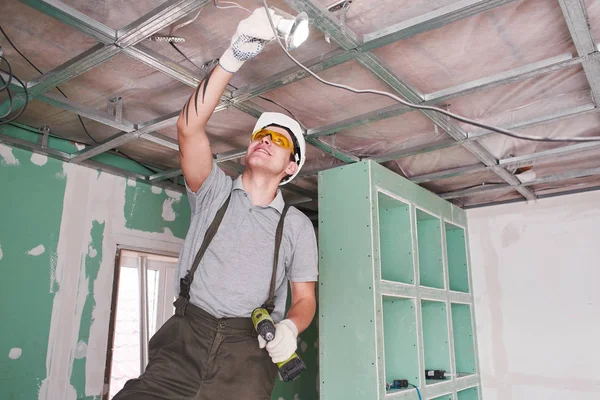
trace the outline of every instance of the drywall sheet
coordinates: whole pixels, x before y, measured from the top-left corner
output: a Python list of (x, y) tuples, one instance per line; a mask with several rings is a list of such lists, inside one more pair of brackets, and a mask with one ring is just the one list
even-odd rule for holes
[(600, 398), (600, 380), (595, 371), (600, 362), (600, 292), (600, 279), (598, 238), (600, 234), (600, 192), (591, 192), (542, 200), (534, 204), (516, 204), (469, 210), (468, 214), (477, 333), (479, 344), (483, 394), (486, 400), (546, 399), (551, 400), (571, 398), (581, 400), (594, 400)]
[[(20, 400), (53, 400), (98, 399), (105, 392), (104, 379), (115, 255), (118, 244), (177, 254), (189, 227), (190, 209), (185, 195), (50, 158), (0, 144), (0, 269), (4, 277), (0, 280), (0, 319), (4, 328), (0, 340), (0, 398)], [(300, 379), (291, 384), (277, 383), (273, 399), (317, 398), (317, 331), (314, 323), (300, 338), (299, 353), (310, 367)], [(57, 146), (65, 151), (76, 151), (74, 144), (64, 141)], [(32, 132), (11, 132), (14, 136), (27, 138)]]

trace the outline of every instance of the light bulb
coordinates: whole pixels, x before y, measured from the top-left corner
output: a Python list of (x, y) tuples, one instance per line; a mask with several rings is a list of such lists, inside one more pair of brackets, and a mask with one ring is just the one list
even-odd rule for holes
[[(282, 37), (288, 50), (293, 50), (300, 46), (309, 36), (309, 25), (308, 16), (305, 12), (301, 12), (293, 19), (288, 19), (282, 18), (277, 27), (277, 31)], [(285, 15), (287, 13), (281, 13)]]
[(297, 26), (293, 34), (293, 41), (292, 39), (293, 49), (298, 47), (305, 42), (309, 35), (309, 23), (307, 18), (298, 22)]

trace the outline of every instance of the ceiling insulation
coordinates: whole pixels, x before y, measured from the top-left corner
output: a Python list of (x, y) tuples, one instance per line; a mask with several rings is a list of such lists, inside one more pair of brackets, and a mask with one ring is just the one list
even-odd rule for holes
[[(311, 19), (310, 39), (292, 54), (326, 79), (358, 88), (382, 90), (524, 134), (548, 138), (600, 136), (600, 117), (596, 103), (600, 98), (600, 55), (596, 44), (600, 37), (600, 0), (422, 0), (350, 1), (348, 6), (328, 11), (334, 0), (270, 0), (269, 4), (293, 15), (305, 10)], [(40, 76), (0, 34), (0, 45), (18, 77), (29, 83), (34, 98), (17, 122), (38, 128), (48, 124), (53, 134), (85, 144), (98, 153), (116, 149), (157, 170), (178, 176), (176, 116), (196, 85), (228, 45), (238, 22), (248, 14), (239, 8), (218, 9), (214, 0), (104, 0), (3, 0), (0, 24), (15, 45), (45, 74)], [(600, 187), (600, 142), (576, 143), (537, 142), (517, 139), (402, 106), (389, 98), (370, 94), (355, 94), (321, 84), (301, 70), (274, 44), (269, 44), (257, 59), (248, 62), (234, 77), (207, 128), (215, 156), (231, 175), (243, 169), (243, 153), (258, 115), (264, 111), (291, 112), (308, 131), (307, 161), (301, 174), (285, 191), (286, 198), (308, 211), (317, 211), (317, 171), (369, 158), (463, 207), (481, 206)], [(186, 40), (176, 45), (184, 56), (168, 43), (149, 40), (152, 35), (176, 35)], [(535, 180), (523, 183), (518, 179), (519, 168), (533, 166)], [(261, 6), (262, 0), (240, 0), (242, 6), (253, 9)], [(114, 116), (114, 101), (122, 101), (121, 119)], [(69, 97), (66, 99), (56, 90), (56, 84)], [(93, 144), (114, 139), (96, 149)], [(81, 115), (86, 133), (77, 115)]]

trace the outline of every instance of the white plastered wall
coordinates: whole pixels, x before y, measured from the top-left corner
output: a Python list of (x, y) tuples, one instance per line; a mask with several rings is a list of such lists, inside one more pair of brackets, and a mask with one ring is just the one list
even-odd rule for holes
[[(118, 245), (178, 254), (184, 240), (175, 237), (166, 227), (164, 233), (151, 233), (126, 228), (124, 212), (126, 185), (136, 186), (134, 181), (71, 164), (64, 163), (63, 169), (67, 179), (57, 254), (56, 268), (52, 276), (59, 288), (54, 298), (46, 363), (47, 375), (41, 383), (38, 400), (76, 400), (77, 394), (70, 382), (74, 358), (86, 358), (86, 375), (85, 396), (98, 396), (107, 391), (104, 385), (104, 372), (106, 357), (115, 257)], [(85, 259), (88, 254), (92, 258), (97, 256), (98, 250), (91, 247), (90, 232), (94, 221), (105, 224), (100, 265), (94, 288), (95, 307), (92, 314), (92, 322), (88, 343), (78, 343), (82, 311), (88, 294), (88, 278), (85, 271)], [(181, 198), (180, 193), (171, 193), (172, 199)], [(157, 188), (153, 193), (157, 194), (162, 192)], [(171, 196), (165, 202), (171, 204)]]
[(483, 400), (527, 400), (532, 399), (555, 400), (600, 400), (600, 244), (600, 191), (592, 192), (541, 200), (531, 204), (523, 203), (469, 210), (468, 214), (473, 283), (483, 391)]

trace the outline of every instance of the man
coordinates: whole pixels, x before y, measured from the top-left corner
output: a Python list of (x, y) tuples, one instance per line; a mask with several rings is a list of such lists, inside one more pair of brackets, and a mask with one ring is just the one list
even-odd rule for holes
[[(239, 24), (231, 44), (211, 73), (204, 79), (183, 108), (177, 122), (181, 165), (184, 175), (192, 214), (190, 227), (179, 259), (176, 312), (153, 337), (149, 344), (149, 363), (143, 375), (128, 382), (114, 400), (151, 399), (230, 399), (269, 400), (277, 375), (276, 363), (288, 359), (297, 349), (297, 335), (308, 327), (314, 316), (316, 304), (314, 283), (317, 279), (317, 255), (315, 235), (310, 220), (297, 209), (286, 207), (278, 187), (290, 181), (299, 171), (305, 159), (305, 145), (299, 123), (281, 113), (264, 113), (258, 120), (248, 148), (244, 173), (234, 181), (221, 171), (212, 156), (205, 126), (232, 76), (246, 60), (255, 57), (274, 36), (264, 9), (259, 9)], [(275, 339), (267, 344), (256, 333), (249, 317), (254, 309), (262, 306), (274, 308), (272, 314), (276, 327)], [(291, 287), (291, 306), (284, 320), (288, 280)], [(281, 220), (284, 225), (280, 235), (275, 234)]]

